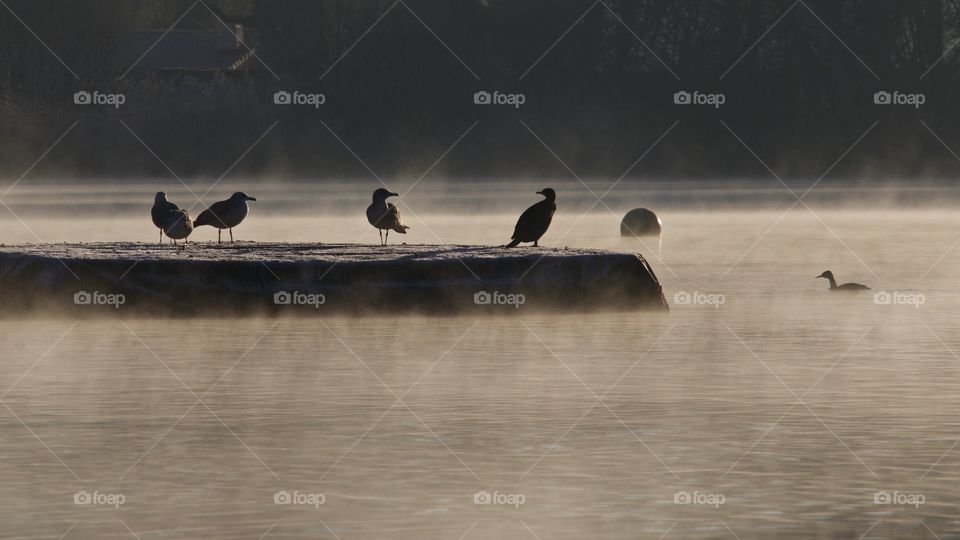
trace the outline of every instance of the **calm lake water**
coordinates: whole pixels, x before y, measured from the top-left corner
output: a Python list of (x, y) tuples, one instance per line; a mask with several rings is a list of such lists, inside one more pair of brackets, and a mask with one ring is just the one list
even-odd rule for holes
[[(4, 538), (232, 538), (413, 539), (960, 538), (960, 215), (948, 206), (892, 211), (797, 205), (784, 189), (763, 205), (691, 211), (663, 203), (663, 243), (620, 239), (617, 223), (630, 198), (585, 213), (592, 198), (565, 199), (561, 189), (558, 215), (544, 245), (597, 247), (645, 254), (665, 286), (671, 313), (517, 314), (511, 317), (202, 319), (67, 319), (54, 315), (0, 320), (0, 529)], [(2, 242), (157, 240), (146, 213), (153, 196), (142, 188), (125, 190), (110, 207), (97, 206), (105, 190), (77, 190), (79, 206), (65, 206), (61, 192), (21, 189), (8, 202), (23, 224), (0, 209)], [(347, 192), (322, 200), (328, 217), (302, 203), (321, 190), (299, 195), (253, 187), (247, 191), (261, 199), (236, 236), (244, 240), (377, 242), (361, 213), (367, 198)], [(419, 211), (413, 191), (405, 208), (409, 243), (503, 243), (521, 209), (538, 199), (532, 185), (467, 211), (438, 211), (432, 199)], [(830, 293), (819, 274), (829, 268), (842, 281), (866, 282), (874, 290), (859, 294)], [(209, 242), (216, 232), (205, 227), (192, 238)], [(171, 198), (187, 207), (188, 197), (171, 189)]]

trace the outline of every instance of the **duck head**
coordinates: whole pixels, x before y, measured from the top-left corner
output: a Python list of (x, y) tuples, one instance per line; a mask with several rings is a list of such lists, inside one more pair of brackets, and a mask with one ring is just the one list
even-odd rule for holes
[(157, 192), (155, 196), (155, 202), (157, 203), (166, 202), (166, 196), (165, 192)]
[(834, 279), (832, 272), (828, 270), (829, 271), (824, 271), (823, 273), (815, 277), (817, 278)]

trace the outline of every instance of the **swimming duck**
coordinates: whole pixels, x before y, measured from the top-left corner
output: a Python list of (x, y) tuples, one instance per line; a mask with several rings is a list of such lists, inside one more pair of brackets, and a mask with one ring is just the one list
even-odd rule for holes
[(830, 291), (847, 291), (870, 290), (870, 287), (857, 283), (846, 283), (838, 286), (832, 271), (827, 270), (816, 278), (824, 278), (829, 280), (830, 284)]
[[(383, 188), (379, 188), (372, 194), (372, 204), (367, 208), (366, 213), (369, 223), (376, 228), (380, 234), (381, 246), (385, 246), (391, 230), (401, 234), (405, 234), (409, 227), (402, 224), (399, 209), (393, 204), (385, 200), (390, 197), (399, 196), (397, 193), (391, 192)], [(386, 232), (386, 237), (384, 237), (384, 229)]]
[(511, 248), (522, 242), (533, 242), (533, 246), (538, 246), (538, 241), (547, 230), (550, 225), (556, 209), (556, 192), (551, 188), (546, 188), (535, 193), (545, 196), (543, 200), (531, 206), (521, 214), (515, 227), (511, 242), (504, 247)]
[(229, 229), (231, 243), (234, 242), (232, 228), (238, 226), (248, 214), (248, 208), (247, 201), (256, 201), (257, 199), (249, 196), (242, 192), (235, 192), (228, 200), (216, 202), (200, 214), (193, 224), (195, 226), (211, 225), (218, 229), (218, 244), (222, 243), (221, 236), (223, 229)]

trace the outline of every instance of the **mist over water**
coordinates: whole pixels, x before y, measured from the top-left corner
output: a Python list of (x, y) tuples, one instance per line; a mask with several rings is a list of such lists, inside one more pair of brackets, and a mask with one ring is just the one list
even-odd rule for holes
[[(0, 0), (0, 537), (16, 539), (227, 539), (422, 540), (960, 538), (960, 330), (960, 186), (956, 183), (960, 106), (960, 0), (687, 0), (367, 1), (231, 0)], [(538, 248), (505, 248), (520, 214), (553, 188), (558, 209)], [(256, 198), (210, 209), (232, 232), (197, 226), (187, 245), (157, 244), (160, 232), (148, 216), (158, 190), (191, 215), (158, 204), (156, 223), (181, 240), (204, 209), (238, 191)], [(620, 219), (639, 207), (654, 210), (664, 222), (661, 238), (622, 238)], [(377, 188), (388, 188), (401, 215), (371, 211), (372, 221), (393, 230), (385, 247), (365, 212)], [(536, 237), (552, 206), (549, 192), (516, 237)]]
[[(813, 192), (807, 209), (778, 184), (746, 183), (735, 190), (676, 190), (669, 200), (655, 185), (620, 187), (603, 208), (582, 186), (546, 180), (518, 184), (412, 190), (399, 204), (411, 232), (397, 242), (503, 244), (517, 216), (547, 185), (559, 189), (558, 214), (542, 245), (598, 248), (644, 254), (664, 285), (671, 313), (516, 314), (510, 317), (343, 317), (78, 320), (53, 315), (0, 322), (0, 423), (0, 519), (7, 537), (104, 538), (140, 537), (263, 538), (790, 538), (950, 538), (958, 535), (957, 438), (960, 252), (953, 189), (929, 187), (930, 197), (899, 205), (912, 190), (901, 187)], [(8, 202), (20, 218), (0, 218), (2, 243), (158, 240), (147, 214), (155, 188), (73, 187), (71, 193), (55, 188), (18, 188)], [(258, 198), (247, 220), (234, 231), (239, 241), (377, 242), (362, 213), (375, 184), (329, 186), (229, 185), (203, 198), (208, 204), (239, 188)], [(664, 239), (621, 239), (618, 222), (628, 208), (651, 206), (664, 221)], [(829, 268), (841, 282), (863, 282), (874, 289), (858, 294), (831, 293), (818, 275)], [(123, 494), (123, 504), (74, 504), (78, 493)], [(184, 208), (193, 203), (188, 192), (171, 188), (167, 195)], [(199, 228), (190, 241), (214, 241), (215, 229)], [(906, 504), (909, 495), (923, 495), (923, 504)], [(893, 505), (874, 501), (889, 492)]]

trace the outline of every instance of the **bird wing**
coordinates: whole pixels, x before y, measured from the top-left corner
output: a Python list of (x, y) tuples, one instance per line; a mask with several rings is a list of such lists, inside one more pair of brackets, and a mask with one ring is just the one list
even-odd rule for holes
[(194, 222), (194, 226), (213, 225), (213, 215), (210, 210), (205, 210), (200, 213), (196, 220)]
[(192, 232), (194, 228), (187, 210), (179, 209), (169, 213), (167, 221), (165, 224), (164, 231), (170, 238), (179, 239), (187, 238)]
[(188, 214), (187, 214), (186, 210), (176, 209), (167, 212), (163, 217), (162, 224), (163, 222), (163, 229), (166, 230), (173, 228), (179, 225), (181, 221), (185, 219)]
[(220, 201), (211, 205), (208, 209), (203, 211), (198, 217), (194, 223), (196, 226), (207, 225), (212, 225), (219, 228), (226, 228), (224, 221), (226, 214), (228, 213), (229, 207), (226, 201)]
[(390, 229), (394, 230), (396, 232), (405, 234), (408, 227), (402, 224), (399, 210), (393, 203), (388, 203), (388, 213), (385, 217)]
[(837, 289), (846, 290), (870, 290), (870, 287), (862, 284), (856, 283), (845, 283), (847, 284), (840, 285)]
[(537, 239), (545, 233), (552, 219), (552, 211), (548, 215), (544, 215), (548, 210), (547, 206), (548, 202), (544, 200), (533, 205), (528, 208), (522, 213), (517, 222), (515, 228), (512, 238), (524, 241), (531, 241)]
[(517, 221), (514, 232), (512, 238), (516, 238), (521, 232), (529, 227), (529, 223), (532, 221), (534, 212), (536, 205), (533, 205), (525, 210), (520, 216)]
[(151, 216), (153, 221), (156, 226), (161, 227), (168, 214), (171, 212), (179, 210), (179, 207), (175, 204), (168, 201), (159, 203), (155, 203), (151, 210)]

